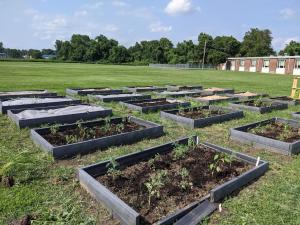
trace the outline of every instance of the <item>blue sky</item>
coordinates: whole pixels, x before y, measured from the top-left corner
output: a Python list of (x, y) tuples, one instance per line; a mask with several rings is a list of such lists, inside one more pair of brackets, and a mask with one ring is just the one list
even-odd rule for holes
[(300, 0), (253, 0), (249, 1), (229, 0), (128, 0), (0, 0), (0, 39), (7, 48), (35, 48), (39, 49), (46, 48), (52, 48), (56, 39), (68, 40), (73, 33), (87, 34), (93, 37), (102, 34), (116, 39), (125, 46), (133, 45), (136, 41), (158, 39), (162, 37), (167, 37), (175, 43), (184, 40), (196, 40), (199, 32), (205, 32), (214, 36), (221, 35), (232, 35), (242, 41), (244, 33), (252, 27), (263, 29), (268, 28), (273, 32), (273, 45), (276, 50), (283, 48), (285, 44), (291, 40), (300, 41)]

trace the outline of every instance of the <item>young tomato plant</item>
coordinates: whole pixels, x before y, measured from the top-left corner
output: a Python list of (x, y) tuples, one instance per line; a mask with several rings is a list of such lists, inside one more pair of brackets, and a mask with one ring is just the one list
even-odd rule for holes
[(160, 192), (161, 188), (163, 188), (165, 184), (165, 179), (167, 175), (167, 171), (161, 170), (162, 171), (158, 171), (154, 174), (152, 174), (148, 182), (145, 183), (145, 185), (148, 191), (148, 203), (149, 209), (151, 206), (151, 201), (153, 197), (160, 198)]
[(190, 181), (190, 177), (189, 172), (186, 168), (182, 168), (179, 172), (180, 177), (181, 175), (181, 180), (179, 186), (180, 184), (180, 188), (184, 190), (191, 189), (192, 189), (193, 185), (194, 184)]
[(174, 145), (173, 156), (173, 160), (178, 160), (184, 158), (188, 151), (189, 151), (189, 147), (185, 145), (174, 144), (176, 145)]
[(231, 165), (231, 164), (233, 160), (233, 154), (229, 155), (229, 154), (222, 153), (218, 153), (217, 155), (216, 153), (213, 159), (213, 161), (209, 166), (210, 171), (211, 169), (212, 176), (213, 176), (218, 173), (222, 171), (222, 167), (227, 164)]
[(122, 123), (116, 125), (116, 130), (118, 133), (122, 133), (125, 128), (124, 124)]
[(121, 171), (119, 169), (119, 163), (115, 160), (116, 159), (111, 157), (109, 162), (106, 166), (108, 169), (107, 174), (113, 178), (113, 180), (115, 180), (121, 175)]
[(104, 133), (108, 133), (109, 132), (111, 128), (111, 124), (110, 121), (106, 120), (104, 125), (103, 125), (102, 129)]
[(148, 161), (148, 165), (150, 168), (155, 170), (155, 163), (161, 161), (162, 159), (161, 155), (160, 154), (156, 154), (154, 158), (152, 158)]
[(59, 130), (59, 124), (54, 124), (48, 128), (50, 128), (50, 131), (52, 135), (56, 135)]
[(75, 143), (79, 141), (79, 138), (75, 135), (66, 135), (65, 137), (67, 144), (70, 144)]

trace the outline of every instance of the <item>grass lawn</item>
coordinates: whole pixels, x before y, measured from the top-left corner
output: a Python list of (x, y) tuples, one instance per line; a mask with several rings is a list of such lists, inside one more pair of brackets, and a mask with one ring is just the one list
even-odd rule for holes
[[(253, 149), (252, 146), (235, 143), (229, 140), (229, 128), (273, 117), (291, 118), (291, 112), (300, 111), (300, 106), (295, 106), (283, 111), (275, 111), (271, 113), (262, 115), (245, 112), (245, 118), (223, 123), (200, 129), (192, 130), (160, 118), (158, 113), (144, 115), (127, 110), (116, 103), (102, 104), (113, 108), (114, 115), (126, 115), (131, 114), (164, 125), (166, 133), (163, 137), (153, 140), (146, 140), (130, 146), (115, 147), (102, 151), (68, 160), (54, 162), (51, 157), (38, 148), (34, 146), (29, 137), (29, 129), (20, 130), (5, 116), (0, 116), (0, 173), (14, 176), (17, 184), (11, 188), (0, 187), (0, 224), (6, 224), (19, 219), (28, 214), (33, 215), (35, 219), (33, 224), (118, 224), (104, 207), (96, 202), (80, 187), (75, 174), (76, 168), (98, 162), (107, 159), (111, 156), (118, 156), (153, 146), (184, 136), (196, 134), (203, 140), (231, 148), (270, 161), (270, 170), (265, 176), (241, 191), (238, 195), (230, 197), (223, 202), (223, 213), (215, 213), (205, 224), (300, 224), (300, 156), (288, 157), (262, 150)], [(0, 62), (0, 91), (12, 90), (47, 89), (63, 94), (66, 87), (93, 87), (100, 86), (119, 87), (131, 85), (147, 85), (188, 84), (233, 88), (238, 91), (249, 91), (267, 93), (271, 95), (289, 95), (292, 82), (292, 76), (215, 71), (181, 70), (155, 69), (146, 67), (110, 66), (78, 64)]]

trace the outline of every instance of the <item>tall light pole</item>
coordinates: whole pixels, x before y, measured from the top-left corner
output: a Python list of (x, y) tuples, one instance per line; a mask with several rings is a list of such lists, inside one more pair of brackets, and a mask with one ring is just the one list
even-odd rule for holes
[(207, 42), (205, 39), (204, 52), (202, 62), (202, 71), (204, 68), (204, 63), (206, 51)]

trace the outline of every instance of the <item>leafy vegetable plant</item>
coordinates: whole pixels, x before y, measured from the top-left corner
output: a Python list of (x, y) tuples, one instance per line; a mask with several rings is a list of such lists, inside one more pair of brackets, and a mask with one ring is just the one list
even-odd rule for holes
[(148, 206), (151, 207), (151, 201), (153, 197), (160, 198), (160, 191), (163, 186), (164, 188), (165, 183), (165, 179), (167, 175), (167, 171), (161, 170), (162, 171), (158, 171), (150, 177), (149, 181), (145, 183), (145, 185), (148, 191)]

